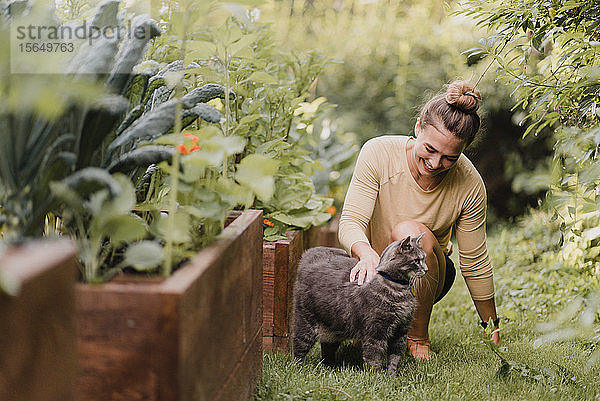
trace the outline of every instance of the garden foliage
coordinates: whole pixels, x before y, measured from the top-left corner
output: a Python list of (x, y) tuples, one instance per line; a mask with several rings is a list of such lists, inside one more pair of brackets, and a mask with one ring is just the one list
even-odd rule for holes
[[(316, 193), (314, 185), (310, 178), (322, 166), (310, 158), (295, 134), (298, 126), (308, 126), (319, 114), (298, 112), (303, 104), (310, 98), (310, 91), (327, 61), (319, 52), (294, 53), (284, 50), (275, 44), (270, 30), (251, 21), (244, 22), (230, 17), (222, 25), (212, 28), (199, 29), (189, 34), (184, 62), (193, 63), (194, 67), (188, 70), (190, 77), (187, 82), (195, 80), (216, 82), (234, 93), (235, 97), (216, 102), (215, 106), (224, 113), (225, 120), (221, 126), (224, 137), (242, 139), (244, 144), (239, 154), (225, 161), (225, 169), (237, 169), (236, 177), (250, 187), (265, 187), (271, 183), (257, 179), (250, 171), (275, 170), (272, 182), (274, 186), (269, 192), (259, 191), (254, 207), (264, 210), (265, 224), (265, 240), (285, 239), (284, 232), (293, 227), (305, 229), (325, 222), (332, 216), (325, 211), (332, 205), (332, 200)], [(177, 42), (171, 38), (176, 27), (167, 24), (164, 38), (156, 42), (149, 56), (169, 61), (174, 54), (173, 47)]]
[[(489, 29), (491, 35), (479, 41), (481, 45), (467, 50), (471, 57), (488, 57), (498, 63), (497, 73), (514, 87), (515, 107), (523, 109), (526, 115), (523, 121), (529, 126), (523, 135), (537, 134), (544, 129), (552, 130), (555, 139), (553, 161), (546, 175), (550, 189), (547, 203), (556, 222), (557, 244), (560, 248), (561, 263), (552, 265), (551, 274), (566, 275), (568, 287), (572, 285), (579, 296), (590, 295), (585, 301), (571, 304), (579, 307), (567, 309), (567, 319), (561, 319), (559, 324), (547, 325), (543, 339), (555, 341), (580, 335), (580, 331), (564, 327), (572, 324), (572, 318), (583, 309), (579, 327), (584, 333), (593, 332), (592, 325), (598, 318), (596, 296), (588, 288), (600, 293), (598, 286), (600, 243), (600, 194), (598, 190), (600, 183), (600, 171), (598, 160), (600, 141), (599, 77), (600, 65), (598, 54), (600, 47), (600, 7), (597, 3), (574, 0), (542, 0), (487, 2), (472, 0), (465, 3), (463, 14), (472, 16)], [(556, 296), (556, 286), (543, 286), (548, 290), (542, 293)], [(586, 336), (598, 343), (597, 335)], [(561, 297), (555, 301), (560, 304), (565, 298)], [(600, 359), (600, 355), (596, 354), (594, 360)]]
[[(81, 44), (70, 63), (69, 71), (59, 78), (64, 99), (49, 107), (45, 102), (31, 105), (8, 102), (2, 111), (0, 121), (2, 154), (2, 199), (1, 214), (4, 239), (16, 241), (41, 235), (48, 215), (57, 216), (64, 230), (75, 237), (80, 244), (83, 278), (87, 281), (104, 279), (128, 266), (142, 271), (176, 263), (211, 240), (222, 228), (227, 212), (237, 205), (249, 206), (255, 194), (272, 193), (272, 188), (241, 187), (234, 182), (201, 177), (207, 167), (221, 169), (225, 158), (244, 149), (242, 138), (224, 138), (217, 128), (202, 137), (181, 135), (181, 128), (193, 123), (197, 127), (200, 121), (214, 125), (222, 122), (221, 112), (206, 103), (215, 98), (225, 97), (223, 87), (217, 84), (204, 84), (178, 90), (177, 74), (183, 69), (181, 61), (160, 67), (156, 62), (140, 63), (150, 40), (160, 34), (157, 23), (147, 16), (129, 17), (134, 28), (141, 27), (148, 33), (141, 39), (135, 35), (120, 41), (100, 40)], [(157, 163), (171, 173), (181, 171), (182, 184), (162, 189), (175, 195), (175, 201), (168, 204), (158, 202), (136, 205), (137, 199), (148, 200), (148, 184), (158, 172)], [(26, 98), (29, 81), (10, 73), (8, 56), (3, 66), (2, 88), (8, 98)], [(91, 20), (116, 27), (124, 23), (116, 1), (104, 1)], [(256, 171), (253, 165), (243, 167), (243, 162), (237, 173), (238, 181), (249, 181), (272, 180), (273, 171)], [(163, 255), (161, 246), (176, 243), (176, 252)], [(34, 80), (51, 85), (51, 76), (32, 76)], [(188, 149), (185, 141), (191, 137), (200, 142)], [(101, 73), (106, 66), (113, 66), (110, 74)], [(90, 66), (97, 66), (97, 73), (89, 73)], [(137, 194), (131, 181), (137, 182)], [(192, 204), (178, 201), (188, 199)], [(129, 176), (112, 175), (118, 172)], [(130, 248), (123, 247), (134, 242)]]
[[(322, 166), (310, 158), (295, 127), (311, 125), (320, 113), (296, 112), (308, 99), (314, 82), (328, 60), (317, 52), (297, 54), (283, 51), (272, 42), (268, 28), (230, 18), (218, 27), (210, 28), (189, 17), (207, 10), (204, 3), (188, 2), (183, 5), (168, 2), (157, 22), (146, 15), (135, 16), (119, 11), (119, 1), (105, 0), (86, 22), (117, 29), (125, 24), (143, 28), (148, 35), (78, 43), (67, 71), (59, 77), (58, 102), (45, 92), (46, 85), (54, 89), (51, 77), (34, 75), (30, 81), (10, 73), (9, 58), (3, 58), (1, 89), (8, 100), (0, 110), (1, 150), (7, 157), (1, 160), (0, 223), (4, 240), (19, 241), (53, 229), (72, 235), (79, 243), (83, 277), (87, 281), (102, 281), (127, 268), (171, 274), (172, 268), (214, 239), (222, 229), (229, 210), (253, 206), (265, 210), (265, 239), (279, 239), (291, 227), (307, 228), (328, 221), (333, 200), (317, 194), (310, 178)], [(29, 15), (27, 2), (22, 5), (5, 20), (21, 18), (17, 10)], [(33, 93), (43, 96), (41, 101), (27, 91), (34, 82), (40, 84)], [(56, 21), (51, 11), (38, 4), (40, 11)], [(83, 24), (83, 18), (68, 24)], [(4, 40), (2, 52), (9, 52)], [(9, 35), (3, 25), (2, 37)]]

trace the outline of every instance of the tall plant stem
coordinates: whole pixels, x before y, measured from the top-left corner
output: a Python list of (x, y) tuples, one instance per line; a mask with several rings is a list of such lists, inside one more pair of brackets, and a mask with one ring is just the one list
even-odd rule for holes
[[(230, 118), (230, 101), (229, 97), (230, 85), (230, 70), (229, 72), (230, 64), (230, 56), (226, 48), (225, 55), (224, 66), (225, 80), (224, 85), (224, 99), (225, 121), (225, 136), (229, 136)], [(228, 160), (226, 155), (224, 158), (222, 176), (225, 177), (227, 176), (228, 166)]]
[[(177, 209), (177, 199), (179, 175), (179, 170), (180, 156), (179, 152), (175, 152), (172, 161), (170, 175), (170, 187), (168, 204), (167, 229), (166, 242), (164, 250), (164, 261), (162, 274), (166, 277), (172, 273), (173, 267), (172, 263), (173, 247), (173, 233), (175, 230), (175, 217)], [(182, 105), (181, 100), (183, 89), (183, 75), (178, 80), (175, 88), (175, 92), (177, 101), (175, 110), (174, 129), (174, 134), (181, 137), (182, 125)], [(180, 59), (184, 59), (186, 43), (186, 34), (189, 14), (184, 12), (183, 24), (182, 41), (180, 55)]]

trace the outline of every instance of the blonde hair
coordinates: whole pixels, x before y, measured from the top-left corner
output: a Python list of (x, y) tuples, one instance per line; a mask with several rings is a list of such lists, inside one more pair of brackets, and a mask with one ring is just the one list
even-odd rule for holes
[(480, 92), (465, 81), (454, 81), (448, 85), (446, 91), (434, 97), (425, 104), (420, 113), (419, 117), (422, 125), (428, 125), (441, 126), (462, 140), (468, 145), (473, 141), (481, 123), (477, 112), (481, 98)]

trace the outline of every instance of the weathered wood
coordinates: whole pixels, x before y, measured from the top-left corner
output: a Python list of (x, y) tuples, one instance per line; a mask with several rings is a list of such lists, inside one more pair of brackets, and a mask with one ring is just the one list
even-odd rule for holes
[(270, 350), (279, 351), (285, 351), (289, 346), (289, 340), (291, 333), (291, 328), (293, 297), (293, 289), (296, 277), (297, 267), (301, 256), (304, 250), (304, 232), (299, 230), (293, 230), (286, 233), (288, 239), (271, 242), (263, 242), (263, 303), (264, 307), (263, 332), (263, 347)]
[(320, 246), (332, 247), (337, 248), (341, 248), (338, 238), (339, 215), (335, 215), (327, 225), (315, 227), (311, 227), (305, 234), (305, 249)]
[(297, 267), (302, 254), (307, 249), (318, 246), (341, 247), (337, 238), (337, 232), (339, 217), (336, 216), (329, 225), (318, 227), (312, 227), (307, 231), (293, 230), (286, 233), (287, 239), (272, 242), (264, 241), (263, 247), (263, 348), (274, 351), (286, 351), (291, 345), (293, 297), (293, 291), (297, 273)]
[(77, 373), (75, 306), (73, 285), (76, 279), (76, 248), (70, 241), (37, 241), (9, 250), (0, 260), (0, 269), (2, 273), (11, 276), (21, 283), (20, 293), (15, 296), (0, 294), (0, 399), (15, 401), (46, 400), (74, 400), (74, 395), (72, 385)]
[(78, 319), (80, 328), (79, 347), (82, 368), (77, 387), (79, 400), (249, 400), (261, 375), (262, 359), (261, 335), (262, 330), (262, 211), (247, 211), (240, 214), (222, 233), (217, 241), (197, 254), (188, 264), (164, 280), (145, 283), (117, 281), (95, 286), (81, 284), (77, 286)]

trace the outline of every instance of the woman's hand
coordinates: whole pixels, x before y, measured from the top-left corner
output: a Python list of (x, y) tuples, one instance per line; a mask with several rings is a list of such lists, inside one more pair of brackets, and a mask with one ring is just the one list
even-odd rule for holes
[(358, 279), (357, 284), (360, 285), (371, 280), (375, 273), (375, 269), (379, 264), (380, 258), (376, 251), (367, 243), (363, 242), (357, 242), (352, 247), (352, 254), (360, 260), (352, 269), (350, 273), (350, 283), (357, 279)]
[(495, 344), (499, 346), (501, 345), (500, 332), (497, 330), (491, 334), (491, 339)]

